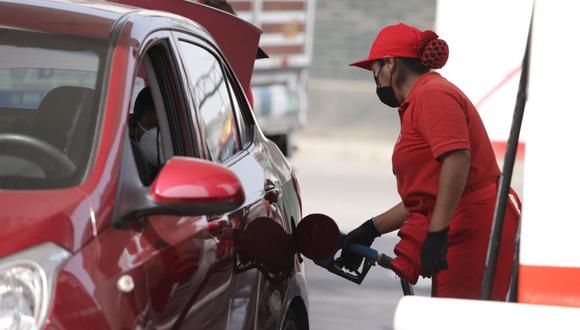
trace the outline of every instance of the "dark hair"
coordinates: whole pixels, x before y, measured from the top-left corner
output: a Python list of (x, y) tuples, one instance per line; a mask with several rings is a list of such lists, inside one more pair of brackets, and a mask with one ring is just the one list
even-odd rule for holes
[(423, 74), (430, 71), (430, 68), (423, 65), (420, 59), (400, 57), (401, 58), (396, 58), (397, 64), (401, 64), (399, 73), (396, 79), (396, 84), (401, 85), (405, 81), (410, 74)]
[(144, 87), (139, 93), (135, 101), (134, 108), (133, 118), (138, 121), (142, 117), (144, 113), (151, 111), (155, 112), (155, 109), (151, 91), (149, 87)]
[(222, 10), (231, 14), (236, 15), (236, 14), (231, 5), (224, 0), (204, 0), (202, 3), (205, 5)]
[(413, 73), (420, 74), (422, 74), (427, 72), (431, 69), (422, 64), (422, 63), (420, 59), (413, 58), (409, 58), (401, 57), (402, 58), (397, 58), (398, 61), (404, 65), (407, 69)]

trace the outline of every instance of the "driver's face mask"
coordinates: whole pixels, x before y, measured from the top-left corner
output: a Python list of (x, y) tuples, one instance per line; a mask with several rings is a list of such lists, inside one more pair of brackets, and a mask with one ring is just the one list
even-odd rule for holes
[(139, 145), (143, 153), (145, 160), (149, 163), (155, 166), (159, 166), (161, 162), (160, 161), (160, 155), (162, 150), (159, 141), (159, 132), (157, 127), (146, 130), (142, 125), (138, 123), (139, 127), (144, 131), (139, 141)]

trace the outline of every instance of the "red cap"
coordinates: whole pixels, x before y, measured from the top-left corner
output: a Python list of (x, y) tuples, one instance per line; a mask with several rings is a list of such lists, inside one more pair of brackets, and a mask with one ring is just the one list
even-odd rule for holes
[(422, 32), (415, 28), (405, 24), (401, 23), (384, 27), (379, 33), (375, 39), (371, 47), (368, 58), (350, 64), (350, 66), (356, 66), (365, 69), (370, 70), (374, 61), (387, 57), (401, 57), (421, 59), (422, 63), (429, 68), (441, 68), (447, 61), (449, 51), (446, 42), (441, 40), (435, 32), (428, 30)]

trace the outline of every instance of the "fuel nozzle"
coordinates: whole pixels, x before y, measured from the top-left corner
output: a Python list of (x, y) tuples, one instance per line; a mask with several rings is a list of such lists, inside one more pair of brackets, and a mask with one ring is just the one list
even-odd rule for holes
[(358, 269), (351, 272), (346, 269), (339, 259), (331, 258), (323, 260), (315, 260), (316, 264), (326, 269), (332, 273), (358, 284), (361, 284), (372, 266), (376, 265), (377, 263), (383, 267), (389, 268), (389, 262), (391, 258), (383, 254), (379, 254), (376, 250), (366, 246), (357, 244), (351, 244), (345, 248), (344, 241), (345, 234), (341, 233), (341, 249), (347, 248), (351, 252), (363, 257), (362, 266)]

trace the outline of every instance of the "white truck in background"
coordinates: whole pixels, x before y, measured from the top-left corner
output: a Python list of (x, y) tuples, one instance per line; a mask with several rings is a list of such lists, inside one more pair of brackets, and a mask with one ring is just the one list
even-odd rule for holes
[(257, 60), (252, 78), (253, 108), (262, 130), (266, 136), (278, 145), (280, 149), (286, 156), (290, 156), (292, 151), (291, 136), (294, 130), (305, 123), (308, 105), (306, 91), (306, 85), (308, 74), (308, 68), (311, 62), (313, 38), (315, 0), (229, 0), (237, 15), (261, 29), (263, 33), (260, 42), (260, 47), (268, 54), (269, 58)]

